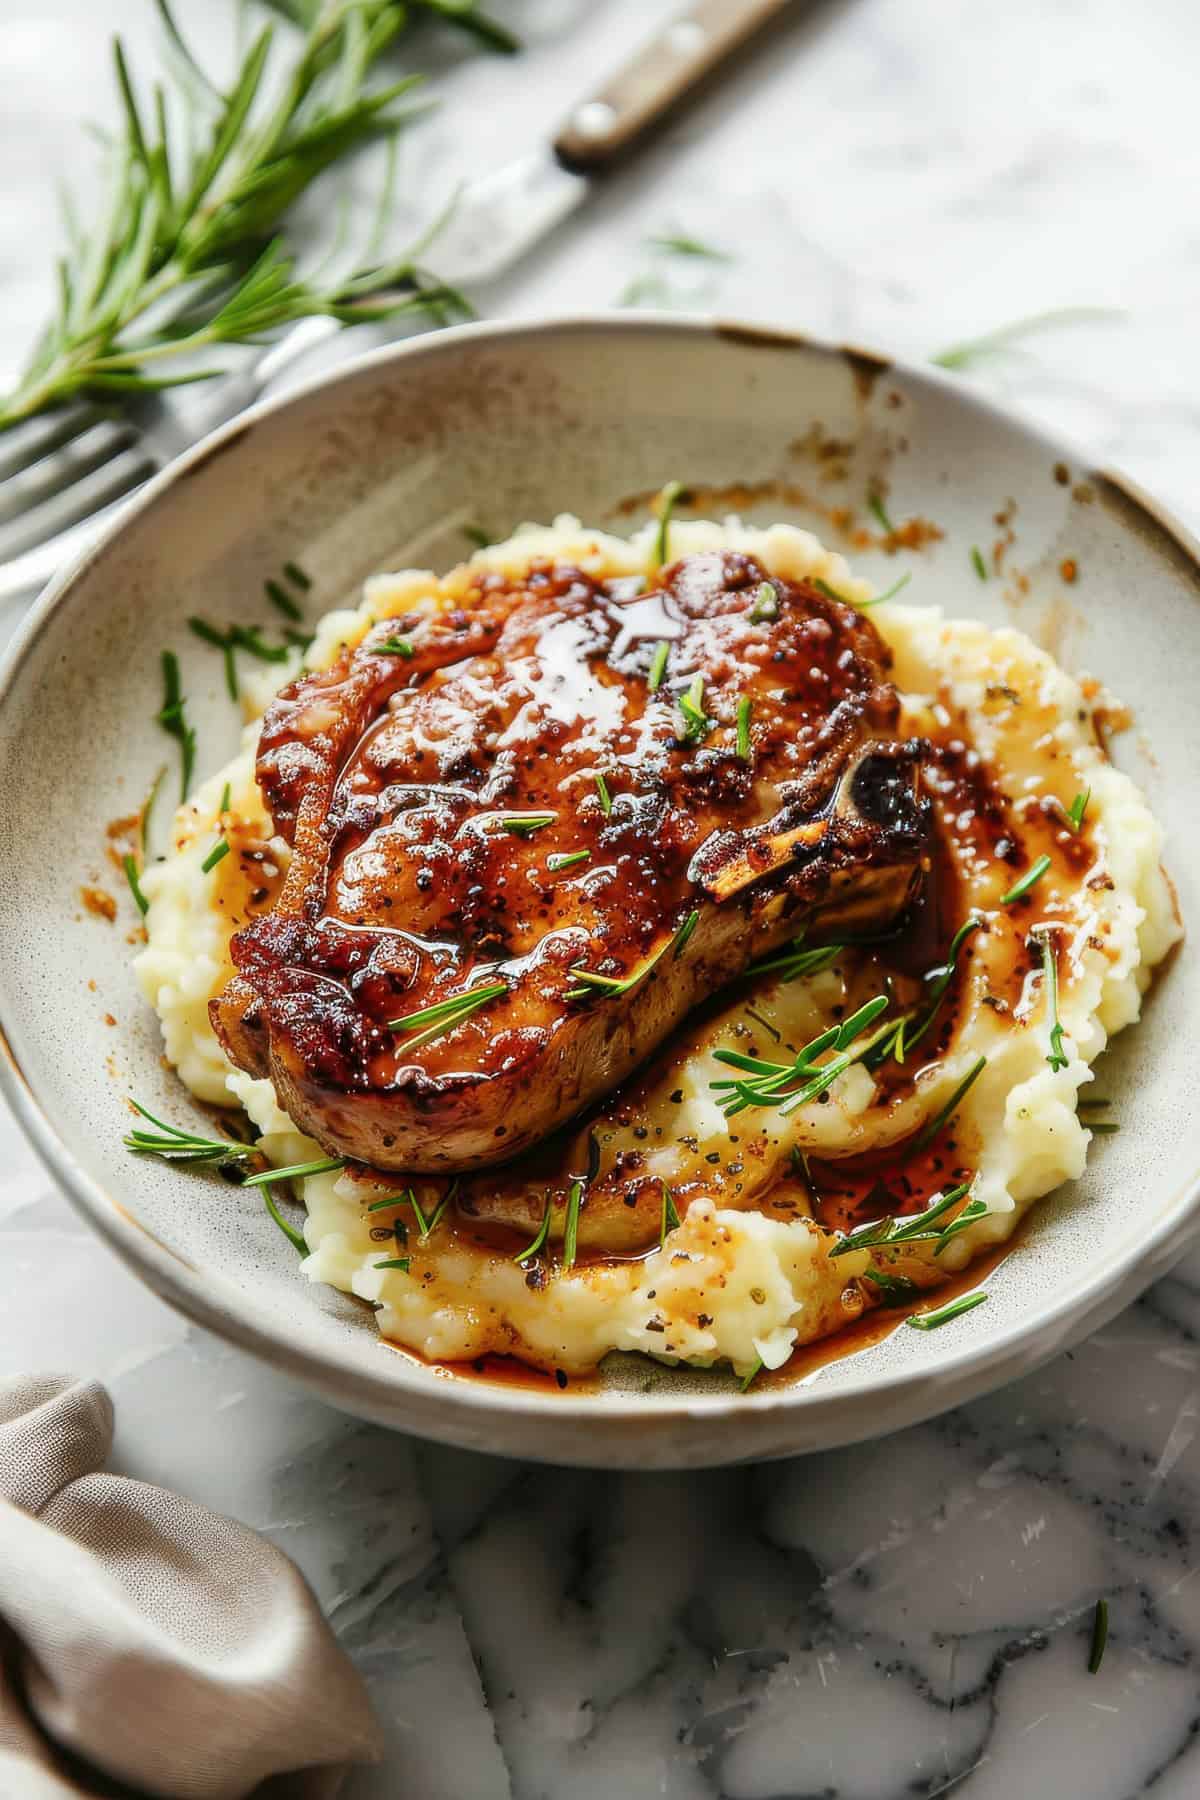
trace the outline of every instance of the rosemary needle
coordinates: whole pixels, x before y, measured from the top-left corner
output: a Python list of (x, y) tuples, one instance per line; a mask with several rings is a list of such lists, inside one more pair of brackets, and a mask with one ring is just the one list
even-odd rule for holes
[(1000, 905), (1008, 905), (1023, 897), (1039, 882), (1051, 866), (1051, 857), (1044, 853), (1032, 864), (1030, 868), (1000, 899)]
[(687, 489), (679, 481), (671, 481), (660, 492), (658, 503), (659, 523), (655, 543), (655, 565), (660, 568), (669, 561), (669, 530), (675, 506), (686, 496)]
[(148, 911), (149, 903), (141, 888), (138, 867), (135, 857), (129, 852), (122, 857), (122, 864), (131, 893), (139, 911), (144, 917)]
[(910, 1327), (923, 1331), (929, 1331), (937, 1329), (986, 1302), (988, 1298), (987, 1292), (977, 1290), (958, 1299), (935, 1311), (911, 1315), (906, 1322)]

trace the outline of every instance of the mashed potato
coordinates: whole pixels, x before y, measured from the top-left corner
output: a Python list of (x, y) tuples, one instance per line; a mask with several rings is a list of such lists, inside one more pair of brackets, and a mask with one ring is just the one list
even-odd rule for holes
[[(841, 1074), (826, 1098), (786, 1115), (760, 1108), (734, 1166), (727, 1161), (731, 1130), (711, 1086), (728, 1072), (713, 1054), (723, 1046), (770, 1059), (779, 1041), (803, 1044), (861, 1000), (861, 972), (851, 952), (816, 975), (785, 981), (760, 976), (749, 1015), (744, 992), (643, 1075), (638, 1120), (671, 1117), (644, 1157), (647, 1174), (689, 1195), (683, 1219), (643, 1258), (583, 1264), (545, 1279), (456, 1229), (453, 1206), (426, 1235), (411, 1210), (367, 1209), (396, 1187), (344, 1169), (297, 1183), (307, 1212), (304, 1274), (370, 1301), (385, 1337), (435, 1361), (508, 1351), (540, 1366), (583, 1372), (614, 1348), (703, 1365), (727, 1359), (739, 1373), (783, 1364), (796, 1346), (833, 1332), (868, 1306), (869, 1270), (930, 1287), (1010, 1235), (1029, 1203), (1083, 1171), (1091, 1135), (1076, 1106), (1109, 1035), (1136, 1020), (1151, 972), (1180, 934), (1161, 860), (1161, 833), (1134, 784), (1102, 755), (1083, 688), (1021, 634), (943, 618), (938, 610), (883, 603), (871, 615), (893, 652), (906, 734), (952, 737), (957, 729), (996, 776), (1016, 815), (1042, 827), (1078, 793), (1087, 793), (1087, 853), (1039, 882), (1033, 912), (1000, 904), (1013, 871), (958, 846), (958, 886), (980, 925), (964, 945), (962, 993), (949, 1045), (904, 1088), (890, 1090), (860, 1063)], [(145, 872), (147, 947), (137, 960), (139, 984), (162, 1021), (167, 1055), (199, 1100), (245, 1107), (275, 1167), (323, 1157), (280, 1110), (270, 1084), (231, 1068), (208, 1022), (207, 1003), (229, 975), (228, 938), (252, 911), (269, 904), (289, 854), (264, 811), (253, 773), (258, 720), (249, 719), (241, 752), (177, 814), (171, 854)], [(836, 1240), (808, 1217), (807, 1190), (794, 1179), (795, 1153), (838, 1159), (905, 1143), (948, 1104), (981, 1057), (987, 1057), (956, 1113), (955, 1139), (969, 1151), (979, 1218), (954, 1236), (935, 1263), (927, 1243), (883, 1256), (866, 1249), (830, 1256)], [(535, 556), (574, 563), (599, 576), (643, 573), (653, 565), (653, 526), (624, 541), (562, 519), (480, 552), (442, 582), (422, 571), (370, 580), (362, 606), (323, 619), (306, 663), (321, 668), (376, 623), (458, 590), (481, 568), (518, 576)], [(671, 526), (674, 555), (730, 546), (784, 578), (818, 577), (855, 604), (871, 598), (871, 588), (806, 531), (684, 521)], [(1034, 921), (1057, 932), (1062, 1066), (1052, 1066), (1047, 981), (1023, 948)], [(408, 1268), (381, 1269), (395, 1215), (408, 1220)], [(615, 1113), (595, 1128), (613, 1165), (634, 1127)], [(208, 875), (200, 868), (219, 830), (251, 857), (227, 857)], [(763, 1203), (785, 1180), (789, 1211)], [(266, 687), (249, 695), (255, 715), (270, 696)]]

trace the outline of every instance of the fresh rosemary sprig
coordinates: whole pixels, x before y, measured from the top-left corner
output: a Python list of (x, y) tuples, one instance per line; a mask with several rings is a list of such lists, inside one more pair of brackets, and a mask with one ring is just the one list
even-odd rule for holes
[(913, 1151), (918, 1154), (926, 1148), (949, 1122), (959, 1106), (987, 1064), (987, 1056), (981, 1055), (958, 1084), (947, 1102), (932, 1119), (928, 1121), (913, 1142)]
[(569, 1194), (564, 1227), (562, 1267), (564, 1272), (569, 1271), (574, 1265), (576, 1258), (578, 1225), (585, 1184), (580, 1178), (572, 1182)]
[(1089, 1673), (1094, 1674), (1099, 1671), (1106, 1647), (1108, 1634), (1108, 1604), (1105, 1598), (1101, 1597), (1096, 1601), (1087, 1667)]
[(161, 785), (166, 773), (165, 763), (158, 770), (140, 810), (139, 819), (139, 843), (143, 865), (146, 859), (149, 834), (155, 805)]
[(747, 1392), (765, 1365), (761, 1355), (740, 1383), (740, 1388), (743, 1393)]
[(1071, 828), (1076, 834), (1081, 830), (1091, 795), (1089, 788), (1076, 793), (1069, 808), (1063, 809), (1064, 816)]
[(227, 839), (222, 837), (218, 839), (204, 860), (201, 865), (201, 872), (205, 874), (209, 873), (229, 854), (231, 847)]
[(895, 534), (895, 528), (887, 512), (883, 498), (877, 490), (873, 490), (868, 494), (867, 503), (868, 509), (879, 524), (884, 533), (890, 537)]
[(758, 623), (774, 620), (778, 615), (778, 593), (772, 582), (764, 581), (757, 588), (754, 602), (747, 616), (749, 623)]
[(157, 723), (179, 743), (181, 763), (181, 800), (187, 799), (193, 772), (196, 742), (194, 729), (186, 723), (178, 659), (173, 651), (162, 651), (161, 662), (164, 680), (164, 702), (156, 717)]
[(552, 1201), (547, 1198), (544, 1214), (539, 1228), (534, 1238), (528, 1246), (513, 1257), (514, 1262), (522, 1264), (538, 1255), (544, 1247), (548, 1237), (551, 1223)]
[[(715, 1059), (744, 1073), (739, 1078), (710, 1082), (710, 1086), (723, 1094), (721, 1105), (727, 1119), (754, 1105), (776, 1105), (784, 1115), (822, 1095), (842, 1073), (896, 1027), (890, 1022), (871, 1033), (869, 1029), (890, 1004), (886, 996), (879, 996), (866, 1003), (841, 1024), (828, 1028), (798, 1051), (792, 1064), (776, 1064), (728, 1050), (714, 1051)], [(816, 1060), (827, 1052), (833, 1052), (827, 1063)], [(792, 1092), (791, 1084), (798, 1080), (804, 1085)]]
[(411, 661), (415, 655), (415, 647), (408, 637), (390, 637), (381, 643), (373, 647), (372, 654), (380, 654), (398, 656)]
[(929, 361), (945, 369), (959, 371), (969, 368), (988, 357), (1010, 348), (1025, 338), (1039, 332), (1063, 326), (1096, 321), (1108, 321), (1118, 316), (1112, 309), (1082, 306), (1053, 309), (1012, 322), (974, 339), (955, 344), (932, 356)]
[(973, 546), (970, 553), (971, 562), (976, 574), (981, 582), (988, 582), (988, 572), (981, 552), (978, 546)]
[(678, 956), (696, 928), (700, 915), (694, 910), (680, 925), (672, 939), (666, 941), (626, 977), (612, 977), (593, 972), (581, 965), (572, 966), (570, 973), (575, 976), (581, 985), (567, 990), (564, 998), (570, 1000), (594, 999), (599, 994), (610, 999), (623, 996), (645, 981), (670, 949)]
[(388, 1021), (388, 1030), (414, 1034), (400, 1048), (408, 1052), (455, 1028), (482, 1008), (509, 991), (507, 981), (497, 981), (450, 997), (412, 1014)]
[(1040, 927), (1030, 933), (1031, 940), (1038, 948), (1041, 957), (1048, 1018), (1052, 1021), (1049, 1036), (1050, 1049), (1045, 1059), (1053, 1072), (1069, 1067), (1069, 1060), (1063, 1046), (1063, 1027), (1059, 1018), (1058, 996), (1057, 956), (1051, 929)]
[(982, 920), (973, 914), (960, 927), (951, 942), (946, 963), (926, 973), (925, 980), (931, 983), (929, 998), (925, 1014), (910, 1030), (906, 1021), (898, 1026), (893, 1052), (897, 1063), (903, 1063), (907, 1055), (929, 1031), (933, 1024), (956, 971), (959, 953), (963, 944), (969, 935), (981, 926)]
[(749, 761), (751, 757), (751, 741), (750, 726), (753, 703), (749, 696), (743, 696), (738, 703), (736, 719), (736, 736), (737, 754), (740, 760)]
[(648, 687), (650, 692), (657, 692), (661, 686), (667, 667), (669, 657), (670, 645), (668, 641), (660, 641), (656, 647), (648, 676)]
[(1043, 854), (1036, 859), (1029, 869), (1000, 899), (1000, 905), (1008, 905), (1023, 897), (1039, 882), (1051, 866), (1051, 857), (1047, 854)]
[(678, 697), (678, 706), (683, 722), (681, 740), (686, 743), (701, 743), (712, 728), (713, 722), (703, 710), (704, 692), (703, 674), (697, 673), (686, 691)]
[(139, 871), (137, 861), (133, 854), (127, 852), (122, 858), (122, 866), (133, 898), (140, 914), (144, 917), (148, 911), (149, 903), (141, 888)]
[(313, 1160), (306, 1163), (270, 1169), (245, 1177), (243, 1181), (243, 1186), (260, 1186), (277, 1181), (297, 1179), (342, 1169), (346, 1166), (346, 1157)]
[(653, 235), (646, 241), (651, 248), (673, 255), (714, 262), (729, 263), (733, 260), (729, 253), (706, 243), (689, 234), (671, 234)]
[(231, 1140), (207, 1138), (163, 1122), (133, 1098), (129, 1102), (138, 1114), (159, 1129), (156, 1134), (135, 1127), (123, 1140), (125, 1147), (136, 1153), (154, 1155), (171, 1162), (236, 1164), (256, 1154), (255, 1148)]
[(288, 1240), (299, 1255), (306, 1257), (309, 1253), (309, 1247), (301, 1232), (284, 1219), (277, 1207), (270, 1182), (265, 1182), (260, 1185), (266, 1211), (281, 1232)]
[(888, 589), (867, 599), (855, 601), (836, 590), (821, 577), (812, 578), (811, 585), (829, 599), (857, 611), (864, 611), (891, 600), (911, 582), (911, 573), (904, 573)]
[(800, 977), (819, 972), (829, 967), (849, 945), (843, 941), (813, 948), (804, 948), (804, 937), (796, 937), (788, 949), (749, 965), (746, 971), (747, 976), (754, 977), (776, 972), (779, 982), (789, 982)]
[(605, 776), (601, 772), (594, 775), (594, 782), (602, 812), (606, 818), (612, 814), (612, 800)]
[(897, 1244), (941, 1238), (948, 1228), (939, 1223), (969, 1192), (971, 1184), (969, 1180), (934, 1198), (926, 1210), (902, 1221), (893, 1216), (888, 1216), (869, 1225), (861, 1227), (842, 1238), (828, 1254), (833, 1258), (867, 1249), (890, 1248)]
[[(274, 26), (258, 33), (227, 93), (205, 74), (184, 40), (166, 0), (155, 3), (184, 69), (174, 93), (156, 85), (153, 109), (144, 107), (119, 40), (113, 49), (122, 127), (110, 146), (109, 195), (90, 231), (79, 232), (58, 267), (58, 304), (15, 387), (0, 404), (0, 430), (85, 392), (129, 395), (211, 378), (220, 368), (194, 366), (195, 353), (228, 343), (252, 343), (298, 319), (321, 314), (349, 324), (465, 304), (451, 290), (427, 283), (416, 264), (425, 243), (398, 257), (380, 260), (371, 239), (363, 266), (349, 276), (301, 275), (280, 232), (298, 201), (330, 165), (380, 136), (393, 136), (412, 114), (396, 107), (418, 78), (371, 86), (372, 67), (406, 21), (398, 0), (328, 0), (284, 6), (290, 17), (306, 21), (304, 37), (273, 57)], [(207, 109), (207, 131), (180, 124), (181, 113)], [(391, 208), (390, 174), (380, 209), (382, 222)], [(277, 64), (278, 83), (268, 97), (268, 63)], [(468, 9), (442, 2), (465, 21)]]
[(661, 1184), (662, 1200), (659, 1247), (662, 1248), (669, 1232), (679, 1227), (680, 1219), (670, 1189), (664, 1180)]
[(554, 823), (558, 815), (552, 812), (513, 814), (504, 817), (500, 822), (503, 830), (515, 836), (527, 839), (539, 830)]
[(921, 1314), (913, 1314), (906, 1321), (909, 1326), (926, 1332), (937, 1329), (988, 1301), (987, 1292), (977, 1290), (960, 1298), (937, 1310)]
[(658, 500), (658, 528), (655, 541), (654, 564), (661, 569), (669, 560), (669, 530), (675, 506), (686, 496), (687, 489), (677, 480), (666, 484), (661, 491)]
[(546, 860), (547, 870), (552, 873), (559, 872), (583, 862), (590, 860), (592, 852), (586, 848), (574, 852), (564, 853), (551, 853)]
[(885, 1271), (872, 1268), (865, 1271), (861, 1279), (868, 1281), (879, 1291), (882, 1305), (889, 1308), (907, 1305), (919, 1298), (922, 1291), (917, 1284), (907, 1277), (895, 1275)]
[(230, 810), (231, 802), (231, 783), (227, 780), (223, 786), (217, 810), (218, 817), (222, 817)]

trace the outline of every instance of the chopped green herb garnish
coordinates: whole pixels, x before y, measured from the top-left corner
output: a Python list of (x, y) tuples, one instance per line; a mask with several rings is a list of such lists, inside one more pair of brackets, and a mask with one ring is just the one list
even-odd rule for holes
[(763, 1360), (760, 1355), (753, 1367), (741, 1381), (740, 1386), (742, 1393), (747, 1392), (764, 1366)]
[(509, 991), (507, 981), (497, 981), (456, 995), (406, 1016), (388, 1021), (388, 1030), (414, 1034), (401, 1048), (410, 1051), (455, 1028), (483, 1007)]
[[(711, 1082), (710, 1086), (722, 1092), (722, 1108), (727, 1119), (752, 1105), (777, 1105), (785, 1115), (823, 1094), (841, 1074), (895, 1027), (890, 1022), (866, 1037), (862, 1035), (889, 1006), (887, 996), (879, 996), (867, 1002), (841, 1024), (830, 1027), (804, 1046), (791, 1064), (777, 1064), (724, 1049), (713, 1053), (718, 1061), (743, 1072), (740, 1078)], [(816, 1059), (828, 1051), (833, 1053), (829, 1062), (819, 1064)], [(800, 1079), (804, 1084), (797, 1091), (790, 1091), (790, 1084)]]
[(972, 1183), (969, 1179), (935, 1198), (923, 1212), (900, 1220), (890, 1215), (871, 1224), (859, 1228), (841, 1239), (829, 1253), (832, 1258), (868, 1249), (873, 1249), (921, 1240), (940, 1238), (946, 1228), (939, 1223), (968, 1193)]
[(260, 627), (234, 624), (228, 628), (228, 638), (234, 646), (245, 650), (260, 660), (273, 663), (283, 663), (289, 658), (289, 648), (287, 644), (273, 645), (263, 640)]
[(573, 1180), (569, 1193), (564, 1226), (562, 1268), (565, 1273), (573, 1267), (576, 1259), (578, 1224), (585, 1183), (581, 1179)]
[(888, 588), (883, 592), (865, 600), (849, 603), (856, 605), (857, 609), (862, 611), (890, 601), (910, 583), (912, 577), (909, 571), (902, 575)]
[(982, 554), (978, 546), (973, 546), (970, 553), (971, 561), (978, 578), (983, 582), (988, 581), (988, 571)]
[(821, 577), (813, 577), (809, 584), (828, 599), (845, 606), (854, 607), (855, 603), (836, 590)]
[(984, 1303), (989, 1298), (985, 1291), (976, 1291), (962, 1297), (935, 1311), (910, 1316), (906, 1323), (913, 1328), (924, 1331), (935, 1330)]
[(231, 801), (231, 785), (229, 781), (226, 781), (223, 787), (218, 807), (218, 817), (223, 815), (230, 809)]
[(867, 502), (868, 508), (886, 534), (892, 537), (895, 533), (895, 529), (886, 510), (882, 496), (876, 491), (872, 491), (868, 496)]
[(753, 703), (749, 696), (744, 696), (738, 701), (737, 714), (737, 754), (739, 759), (749, 761), (751, 757), (751, 744), (750, 725)]
[(879, 1290), (882, 1304), (887, 1307), (897, 1307), (909, 1304), (920, 1297), (921, 1290), (917, 1284), (908, 1278), (872, 1268), (865, 1271), (861, 1278), (868, 1281)]
[(773, 620), (778, 617), (778, 591), (770, 581), (765, 581), (759, 584), (754, 602), (747, 616), (750, 623), (758, 623)]
[(648, 676), (648, 687), (651, 692), (658, 692), (668, 665), (670, 647), (669, 642), (661, 640), (656, 647)]
[(662, 1204), (660, 1230), (660, 1250), (664, 1244), (669, 1231), (676, 1229), (681, 1222), (670, 1189), (665, 1181), (661, 1182)]
[(462, 535), (479, 550), (489, 548), (493, 540), (488, 532), (478, 525), (468, 523), (461, 527)]
[(927, 1033), (933, 1024), (955, 973), (960, 950), (967, 937), (982, 925), (982, 919), (973, 915), (964, 922), (953, 938), (945, 964), (927, 972), (924, 979), (931, 984), (927, 1009), (923, 1017), (910, 1030), (906, 1024), (898, 1032), (894, 1051), (896, 1062), (903, 1063), (906, 1055)]
[(447, 1187), (421, 1235), (423, 1240), (432, 1235), (441, 1221), (447, 1209), (457, 1192), (458, 1180), (454, 1177)]
[(1092, 1097), (1080, 1096), (1077, 1102), (1079, 1110), (1108, 1108), (1112, 1103), (1109, 1099), (1097, 1096)]
[(303, 654), (307, 653), (315, 639), (315, 633), (300, 631), (290, 627), (284, 627), (284, 636), (290, 646), (300, 649)]
[(814, 948), (804, 948), (803, 937), (794, 939), (790, 948), (749, 965), (745, 973), (752, 977), (777, 972), (780, 982), (789, 982), (802, 976), (819, 972), (830, 966), (842, 951), (849, 947), (844, 941)]
[(694, 932), (698, 924), (700, 915), (698, 910), (692, 910), (677, 930), (673, 945), (675, 959), (679, 958)]
[(691, 258), (726, 263), (734, 260), (729, 253), (708, 244), (688, 234), (652, 235), (647, 241), (650, 246), (666, 253)]
[(221, 651), (223, 659), (226, 687), (230, 698), (235, 701), (240, 697), (233, 638), (222, 632), (200, 617), (192, 617), (187, 620), (189, 628), (195, 636)]
[(1091, 1675), (1099, 1671), (1106, 1648), (1108, 1633), (1108, 1605), (1106, 1599), (1102, 1597), (1097, 1600), (1095, 1608), (1087, 1668)]
[(141, 809), (139, 817), (139, 837), (142, 860), (145, 861), (151, 822), (155, 805), (162, 782), (166, 773), (166, 765), (161, 765), (156, 775)]
[(220, 838), (214, 845), (201, 865), (201, 872), (206, 874), (210, 872), (229, 854), (231, 846), (225, 838)]
[(1069, 808), (1064, 809), (1065, 816), (1074, 832), (1078, 833), (1081, 829), (1090, 799), (1090, 788), (1076, 794)]
[(1008, 905), (1023, 897), (1039, 882), (1051, 866), (1051, 857), (1044, 853), (1032, 864), (1030, 868), (1000, 899), (1000, 905)]
[(987, 1203), (981, 1199), (974, 1199), (963, 1210), (941, 1233), (933, 1253), (935, 1257), (940, 1255), (954, 1237), (982, 1220), (990, 1212)]
[(1118, 1133), (1120, 1129), (1119, 1123), (1109, 1121), (1097, 1121), (1089, 1122), (1086, 1128), (1093, 1134), (1102, 1135), (1110, 1135)]
[(161, 1121), (134, 1099), (129, 1102), (138, 1114), (158, 1128), (159, 1135), (136, 1127), (123, 1140), (126, 1147), (135, 1153), (156, 1155), (166, 1161), (233, 1164), (256, 1154), (254, 1148), (231, 1140), (206, 1138)]
[(564, 853), (553, 853), (548, 856), (546, 865), (549, 872), (559, 872), (577, 864), (590, 860), (592, 852), (588, 849), (582, 849), (576, 852)]
[(195, 756), (195, 732), (186, 722), (178, 659), (173, 651), (162, 651), (161, 662), (164, 680), (164, 702), (156, 717), (157, 723), (179, 743), (181, 760), (181, 799), (186, 800), (190, 786)]
[(346, 1166), (347, 1158), (325, 1158), (306, 1163), (267, 1170), (244, 1178), (243, 1186), (259, 1186), (276, 1181), (297, 1179), (342, 1169)]
[(368, 1204), (366, 1211), (370, 1213), (406, 1205), (415, 1205), (415, 1191), (411, 1188), (402, 1192), (395, 1193)]
[(960, 371), (987, 357), (1000, 352), (1027, 336), (1038, 332), (1071, 324), (1110, 319), (1117, 316), (1112, 309), (1092, 307), (1066, 307), (1047, 311), (1015, 321), (974, 339), (954, 345), (932, 356), (929, 361), (948, 370)]
[(537, 831), (555, 822), (558, 814), (550, 812), (542, 813), (514, 814), (505, 816), (500, 822), (503, 830), (517, 836), (527, 839)]
[(265, 1206), (268, 1214), (299, 1255), (306, 1257), (309, 1253), (309, 1248), (301, 1232), (286, 1221), (278, 1210), (270, 1182), (265, 1182), (260, 1184)]
[(293, 561), (287, 561), (283, 567), (284, 576), (295, 586), (306, 593), (312, 586), (312, 579), (302, 568)]
[(415, 655), (415, 647), (408, 637), (390, 637), (378, 645), (374, 646), (372, 653), (399, 656), (410, 661)]
[(372, 1264), (375, 1269), (410, 1271), (410, 1259), (406, 1257), (379, 1259)]
[(515, 1255), (513, 1260), (519, 1263), (523, 1263), (539, 1254), (547, 1241), (550, 1227), (552, 1202), (548, 1197), (541, 1224), (534, 1238), (526, 1249)]
[(144, 917), (148, 911), (149, 903), (141, 888), (136, 858), (127, 852), (122, 858), (122, 864), (131, 893), (139, 911)]
[(946, 1105), (929, 1121), (915, 1139), (912, 1147), (916, 1154), (925, 1149), (948, 1123), (987, 1063), (988, 1057), (981, 1055), (955, 1089)]
[(694, 743), (704, 741), (713, 723), (703, 711), (704, 683), (702, 674), (697, 673), (693, 678), (688, 690), (679, 696), (678, 705), (683, 721), (682, 738), (684, 742)]
[(658, 499), (658, 512), (659, 522), (655, 545), (655, 565), (660, 568), (669, 561), (669, 529), (675, 506), (686, 496), (687, 489), (676, 480), (664, 485)]
[(1058, 1011), (1058, 989), (1057, 954), (1050, 930), (1043, 927), (1035, 930), (1029, 935), (1040, 951), (1047, 1004), (1047, 1013), (1051, 1023), (1049, 1038), (1050, 1047), (1046, 1060), (1053, 1072), (1069, 1067), (1069, 1060), (1063, 1046), (1063, 1030)]
[(606, 817), (612, 814), (612, 800), (605, 777), (601, 772), (593, 776), (602, 812)]
[(302, 610), (293, 598), (279, 582), (269, 578), (263, 583), (266, 596), (278, 610), (294, 622), (302, 618)]

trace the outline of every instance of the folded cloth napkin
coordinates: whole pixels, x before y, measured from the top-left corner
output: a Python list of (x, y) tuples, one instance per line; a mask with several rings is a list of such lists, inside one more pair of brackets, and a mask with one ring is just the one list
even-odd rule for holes
[(28, 1376), (0, 1384), (0, 1800), (95, 1800), (129, 1796), (161, 1800), (328, 1800), (340, 1790), (347, 1763), (378, 1760), (379, 1731), (360, 1678), (338, 1646), (301, 1574), (283, 1554), (246, 1527), (160, 1488), (102, 1472), (112, 1442), (112, 1403), (101, 1385), (61, 1376)]

